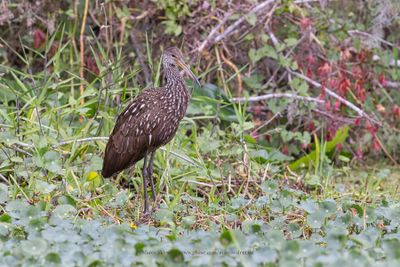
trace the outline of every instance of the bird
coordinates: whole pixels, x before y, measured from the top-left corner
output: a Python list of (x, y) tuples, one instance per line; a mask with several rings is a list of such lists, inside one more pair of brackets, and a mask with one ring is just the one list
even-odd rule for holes
[(107, 143), (104, 155), (102, 171), (102, 177), (107, 178), (114, 176), (125, 169), (129, 168), (142, 159), (144, 159), (142, 172), (143, 182), (144, 208), (143, 213), (148, 214), (148, 203), (147, 184), (149, 179), (150, 181), (153, 202), (156, 198), (153, 177), (153, 161), (156, 150), (160, 147), (170, 142), (176, 134), (180, 122), (183, 118), (186, 112), (191, 97), (179, 68), (183, 69), (194, 81), (201, 88), (201, 84), (185, 62), (182, 52), (177, 47), (169, 47), (164, 50), (162, 57), (162, 69), (164, 76), (164, 86), (162, 87), (145, 89), (129, 103), (125, 109), (121, 112), (117, 118), (116, 123)]

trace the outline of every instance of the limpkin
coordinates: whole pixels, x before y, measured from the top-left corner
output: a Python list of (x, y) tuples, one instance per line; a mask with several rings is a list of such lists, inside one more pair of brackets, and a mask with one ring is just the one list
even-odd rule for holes
[(155, 191), (153, 177), (153, 160), (155, 152), (158, 148), (170, 142), (175, 135), (180, 122), (184, 116), (190, 99), (190, 94), (187, 89), (183, 78), (178, 67), (180, 67), (200, 86), (199, 81), (190, 69), (184, 62), (182, 53), (178, 48), (173, 47), (165, 49), (162, 58), (162, 64), (165, 82), (163, 87), (146, 89), (139, 94), (121, 113), (118, 117), (114, 128), (106, 146), (102, 172), (103, 177), (107, 178), (112, 176), (133, 165), (144, 157), (142, 174), (143, 178), (144, 209), (144, 213), (148, 214), (148, 201), (147, 186), (148, 178), (150, 181), (153, 201), (155, 201)]

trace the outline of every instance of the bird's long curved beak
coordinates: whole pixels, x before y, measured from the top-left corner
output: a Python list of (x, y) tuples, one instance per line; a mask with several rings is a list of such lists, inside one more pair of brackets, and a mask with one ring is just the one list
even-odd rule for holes
[(197, 86), (201, 87), (200, 81), (198, 79), (190, 69), (188, 65), (187, 65), (183, 62), (181, 60), (177, 59), (176, 61), (179, 66), (190, 76), (197, 85)]

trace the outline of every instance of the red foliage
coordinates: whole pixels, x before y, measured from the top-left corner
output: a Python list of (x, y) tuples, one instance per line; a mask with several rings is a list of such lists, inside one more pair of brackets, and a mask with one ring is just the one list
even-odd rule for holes
[(325, 108), (326, 110), (330, 110), (331, 108), (331, 102), (330, 101), (326, 101), (325, 104)]
[(375, 136), (373, 140), (372, 145), (373, 149), (378, 152), (381, 150), (381, 146), (379, 141), (376, 136)]
[(341, 103), (339, 100), (336, 100), (335, 103), (334, 108), (336, 111), (340, 111)]
[(259, 139), (258, 132), (259, 131), (255, 130), (251, 132), (251, 136), (256, 140), (258, 140)]
[(38, 29), (36, 29), (33, 34), (33, 46), (35, 49), (39, 49), (46, 41), (46, 35), (42, 30)]
[(376, 135), (378, 129), (377, 128), (377, 127), (372, 124), (371, 124), (369, 120), (367, 120), (365, 124), (365, 127), (370, 134), (374, 136)]
[(262, 105), (256, 105), (252, 106), (252, 111), (255, 116), (260, 115), (262, 113), (263, 107)]
[(351, 70), (352, 75), (356, 78), (354, 79), (360, 80), (358, 79), (362, 79), (364, 72), (360, 66), (353, 66)]
[(309, 125), (309, 131), (312, 132), (315, 130), (315, 126), (314, 122), (310, 122)]
[(400, 107), (398, 105), (394, 105), (392, 109), (393, 116), (396, 118), (400, 119)]
[(328, 127), (326, 135), (326, 139), (327, 141), (331, 141), (335, 135), (336, 134), (337, 128), (335, 127)]
[(345, 97), (348, 90), (349, 90), (350, 86), (350, 84), (351, 84), (349, 79), (342, 73), (342, 78), (339, 84), (339, 94), (343, 97)]
[(323, 65), (318, 68), (318, 75), (320, 78), (324, 76), (326, 76), (331, 73), (332, 70), (331, 65), (327, 62), (326, 61)]
[(362, 63), (365, 61), (367, 53), (365, 49), (362, 49), (357, 55), (357, 59)]
[(366, 93), (364, 88), (363, 87), (363, 82), (362, 84), (361, 80), (357, 80), (355, 83), (355, 91), (358, 99), (362, 102), (364, 102), (366, 98)]
[(326, 95), (326, 92), (324, 83), (321, 83), (322, 87), (321, 85), (321, 90), (320, 94), (318, 98), (320, 99), (324, 99)]
[(332, 88), (337, 88), (339, 86), (338, 83), (338, 79), (330, 79), (329, 82), (329, 87)]
[(302, 144), (300, 146), (302, 150), (306, 150), (308, 146), (304, 143), (300, 143)]
[(386, 109), (383, 105), (379, 104), (377, 105), (376, 106), (377, 110), (383, 115), (387, 114), (386, 113)]
[(281, 152), (286, 155), (290, 155), (289, 154), (288, 146), (284, 145), (286, 146), (282, 147)]
[(336, 150), (339, 151), (341, 151), (343, 148), (343, 144), (342, 143), (338, 143), (336, 146)]
[(307, 70), (307, 76), (308, 78), (312, 78), (312, 71), (310, 67), (308, 67)]
[(50, 58), (54, 56), (57, 52), (59, 47), (59, 43), (58, 41), (54, 41), (51, 46), (49, 51), (49, 55), (48, 55)]
[(301, 31), (304, 31), (308, 29), (312, 24), (312, 23), (311, 19), (307, 18), (302, 18), (300, 21), (300, 27)]
[(312, 66), (313, 65), (316, 63), (315, 57), (310, 53), (309, 53), (306, 58), (307, 63)]
[(271, 142), (271, 136), (272, 135), (268, 134), (265, 136), (265, 140), (269, 143)]
[(354, 122), (355, 125), (358, 126), (361, 124), (361, 117), (359, 117), (355, 119)]
[(87, 57), (86, 60), (85, 65), (87, 69), (98, 76), (100, 73), (99, 69), (96, 63), (92, 57)]
[(387, 84), (387, 83), (384, 73), (381, 73), (379, 76), (378, 81), (379, 79), (379, 83), (383, 86), (386, 86)]
[(356, 152), (357, 159), (359, 160), (363, 160), (363, 151), (361, 147), (359, 147)]

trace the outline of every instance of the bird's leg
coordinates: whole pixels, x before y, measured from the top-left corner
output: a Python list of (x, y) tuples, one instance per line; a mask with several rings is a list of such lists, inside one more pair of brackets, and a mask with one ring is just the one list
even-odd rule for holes
[(153, 177), (153, 160), (155, 152), (156, 151), (153, 151), (150, 156), (150, 158), (147, 171), (149, 179), (150, 179), (150, 183), (152, 192), (152, 198), (154, 202), (156, 200), (156, 196), (154, 184)]
[(147, 152), (146, 152), (144, 157), (144, 161), (142, 173), (143, 179), (143, 183), (144, 201), (144, 214), (147, 214), (148, 212), (148, 203), (147, 186), (147, 175), (148, 175), (146, 163), (147, 163)]

